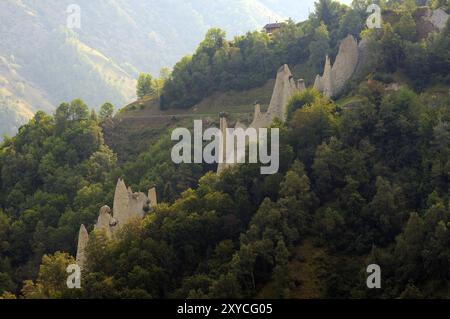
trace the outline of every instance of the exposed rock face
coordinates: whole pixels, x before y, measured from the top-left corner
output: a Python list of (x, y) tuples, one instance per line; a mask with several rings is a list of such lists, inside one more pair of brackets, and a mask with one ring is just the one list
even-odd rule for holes
[(258, 103), (255, 108), (255, 112), (253, 121), (250, 126), (250, 127), (258, 129), (267, 127), (272, 123), (275, 118), (279, 118), (283, 123), (286, 119), (287, 113), (287, 105), (290, 99), (295, 92), (305, 90), (304, 80), (301, 79), (296, 83), (288, 66), (285, 64), (278, 70), (274, 90), (271, 99), (269, 107), (266, 113), (261, 113), (260, 105)]
[(115, 219), (120, 223), (128, 219), (128, 209), (129, 193), (127, 188), (123, 180), (119, 179), (116, 185), (114, 200), (113, 204), (114, 214)]
[(307, 89), (306, 88), (306, 87), (304, 79), (299, 79), (297, 82), (297, 90), (299, 90), (301, 92)]
[(132, 193), (130, 190), (129, 194), (128, 215), (127, 213), (128, 219), (120, 221), (119, 220), (119, 224), (126, 224), (130, 219), (137, 218), (143, 218), (145, 214), (145, 212), (144, 207), (148, 204), (149, 200), (149, 199), (146, 194), (142, 193)]
[(261, 108), (260, 104), (256, 104), (255, 109), (255, 111), (252, 123), (251, 123), (250, 127), (256, 128), (260, 128), (266, 126), (267, 124), (266, 117), (264, 116), (266, 115), (261, 112)]
[(445, 28), (447, 23), (448, 17), (449, 16), (444, 10), (440, 8), (433, 11), (429, 20), (435, 27), (441, 31)]
[(341, 43), (337, 57), (333, 67), (328, 56), (326, 58), (323, 76), (317, 75), (314, 86), (318, 91), (322, 92), (324, 96), (332, 97), (340, 93), (354, 73), (358, 65), (359, 57), (359, 52), (358, 43), (352, 35), (348, 35)]
[[(105, 205), (99, 210), (99, 216), (97, 222), (94, 227), (94, 231), (99, 232), (103, 232), (109, 239), (113, 239), (116, 232), (124, 225), (125, 225), (134, 219), (142, 219), (145, 214), (145, 209), (149, 204), (151, 209), (157, 206), (157, 194), (155, 186), (148, 191), (148, 196), (143, 193), (134, 193), (131, 189), (126, 187), (125, 182), (121, 179), (119, 179), (117, 184), (114, 198), (113, 215), (111, 213), (111, 208)], [(84, 225), (81, 225), (78, 242), (77, 253), (77, 263), (82, 269), (85, 264), (86, 259), (85, 250), (88, 243), (89, 237), (88, 233)]]
[(326, 56), (326, 60), (323, 74), (322, 76), (318, 75), (316, 77), (314, 86), (318, 91), (323, 93), (324, 96), (331, 97), (333, 93), (332, 84), (332, 69), (330, 60), (328, 56)]
[[(278, 70), (277, 74), (276, 81), (269, 107), (266, 113), (262, 113), (260, 105), (256, 104), (253, 120), (249, 127), (257, 129), (269, 127), (275, 118), (277, 118), (284, 122), (286, 121), (287, 111), (287, 106), (289, 101), (295, 92), (306, 90), (305, 84), (303, 79), (295, 81), (288, 65), (284, 65)], [(221, 149), (219, 156), (221, 160), (218, 165), (217, 173), (219, 174), (232, 165), (225, 163), (228, 152), (226, 149), (226, 129), (228, 128), (226, 116), (221, 116), (220, 121), (220, 129), (222, 133)], [(235, 128), (241, 128), (245, 130), (247, 128), (241, 123), (237, 121)]]
[(158, 205), (156, 189), (157, 188), (153, 187), (149, 190), (148, 194), (148, 198), (150, 202), (150, 208), (156, 207)]
[(81, 225), (79, 233), (77, 251), (76, 259), (77, 265), (79, 265), (82, 270), (85, 266), (86, 262), (86, 248), (89, 240), (89, 236), (87, 231), (84, 225)]
[(227, 133), (226, 135), (226, 130), (228, 127), (227, 120), (225, 116), (221, 116), (220, 119), (220, 123), (221, 139), (220, 144), (219, 161), (217, 171), (218, 174), (222, 173), (225, 169), (229, 167), (229, 164), (226, 163), (227, 154), (226, 143), (226, 139)]
[(113, 218), (110, 213), (111, 211), (110, 207), (106, 206), (104, 206), (100, 209), (99, 216), (97, 222), (97, 223), (94, 228), (94, 230), (100, 232), (104, 232), (108, 238), (112, 239), (112, 225), (114, 225), (113, 220)]
[(385, 91), (390, 92), (395, 92), (399, 91), (402, 87), (402, 85), (398, 83), (395, 82), (390, 84), (385, 87)]
[(445, 28), (448, 19), (448, 15), (443, 9), (439, 9), (433, 10), (428, 7), (424, 6), (425, 7), (420, 7), (414, 12), (414, 16), (417, 24), (417, 29), (420, 38), (425, 38), (432, 32), (437, 32), (441, 31)]
[(273, 122), (273, 119), (278, 118), (284, 122), (286, 119), (286, 107), (289, 101), (293, 94), (297, 91), (297, 87), (294, 79), (289, 67), (285, 63), (278, 71), (275, 85), (270, 104), (268, 110), (266, 114), (267, 120), (271, 119)]
[(149, 198), (143, 193), (133, 193), (131, 188), (127, 188), (123, 180), (119, 179), (117, 184), (115, 193), (113, 210), (114, 216), (119, 226), (126, 224), (133, 218), (143, 218), (145, 213), (143, 208), (148, 204)]
[(333, 86), (332, 90), (332, 94), (338, 94), (342, 90), (349, 79), (351, 78), (355, 71), (357, 66), (359, 57), (358, 44), (353, 36), (349, 35), (342, 42), (340, 46), (339, 53), (336, 58), (331, 74), (332, 74), (331, 81)]
[(369, 41), (365, 38), (363, 39), (362, 39), (358, 45), (358, 63), (355, 71), (355, 75), (354, 76), (358, 77), (365, 73), (372, 67), (369, 62), (368, 55), (368, 47)]

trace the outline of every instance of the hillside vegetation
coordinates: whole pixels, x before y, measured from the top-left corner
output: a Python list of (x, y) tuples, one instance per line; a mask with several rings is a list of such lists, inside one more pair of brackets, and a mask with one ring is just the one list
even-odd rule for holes
[[(0, 136), (6, 133), (11, 136), (17, 133), (17, 128), (26, 123), (36, 111), (53, 112), (61, 102), (81, 98), (97, 110), (104, 102), (109, 101), (120, 107), (135, 100), (135, 82), (140, 71), (157, 74), (161, 68), (171, 66), (184, 55), (192, 52), (206, 31), (212, 26), (223, 27), (232, 36), (249, 30), (262, 28), (268, 21), (283, 20), (277, 6), (265, 5), (259, 1), (225, 0), (208, 1), (202, 0), (189, 1), (181, 0), (148, 0), (144, 1), (128, 0), (95, 1), (81, 0), (75, 2), (80, 8), (81, 28), (67, 29), (67, 19), (74, 11), (68, 12), (69, 5), (75, 4), (70, 0), (35, 1), (31, 0), (6, 0), (0, 2), (0, 94), (2, 111), (0, 115)], [(290, 0), (286, 3), (298, 2)]]
[[(220, 29), (210, 31), (193, 56), (182, 60), (175, 68), (165, 87), (163, 110), (157, 97), (147, 97), (130, 105), (115, 118), (98, 118), (80, 99), (60, 105), (53, 116), (40, 112), (12, 138), (8, 138), (0, 147), (0, 290), (5, 298), (153, 298), (450, 298), (450, 98), (448, 94), (450, 22), (443, 31), (430, 33), (425, 37), (413, 31), (421, 28), (413, 17), (417, 9), (412, 1), (383, 3), (383, 10), (394, 17), (377, 30), (365, 30), (360, 23), (365, 1), (354, 1), (354, 10), (330, 0), (320, 0), (310, 20), (297, 24), (290, 21), (279, 35), (270, 38), (256, 32), (225, 42)], [(263, 39), (274, 68), (277, 62), (289, 62), (298, 71), (313, 74), (316, 67), (320, 72), (326, 54), (334, 55), (340, 40), (350, 31), (367, 40), (372, 54), (368, 58), (369, 70), (351, 83), (340, 99), (333, 102), (312, 89), (295, 95), (290, 102), (287, 123), (273, 122), (280, 130), (280, 171), (273, 175), (261, 175), (259, 164), (237, 165), (217, 176), (215, 164), (175, 165), (170, 158), (170, 130), (179, 126), (190, 127), (196, 116), (217, 127), (217, 112), (230, 110), (230, 115), (242, 113), (251, 114), (253, 100), (258, 97), (264, 105), (271, 92), (273, 73), (259, 69), (251, 76), (252, 50), (234, 50), (249, 39)], [(134, 189), (144, 191), (156, 184), (160, 204), (147, 213), (144, 219), (127, 225), (119, 235), (119, 240), (110, 240), (101, 232), (92, 232), (87, 249), (87, 268), (83, 274), (82, 289), (66, 289), (66, 266), (73, 263), (79, 226), (82, 222), (92, 231), (100, 206), (112, 203), (114, 186), (120, 176)], [(382, 289), (368, 290), (366, 266), (377, 263), (382, 269)], [(231, 69), (230, 51), (239, 54), (243, 73), (236, 72), (234, 87), (228, 87), (227, 76), (217, 71)], [(217, 52), (223, 52), (225, 64), (218, 66), (214, 61)], [(356, 17), (355, 29), (344, 27), (351, 17)], [(449, 3), (432, 1), (430, 5), (445, 5)], [(198, 76), (208, 81), (193, 81)]]

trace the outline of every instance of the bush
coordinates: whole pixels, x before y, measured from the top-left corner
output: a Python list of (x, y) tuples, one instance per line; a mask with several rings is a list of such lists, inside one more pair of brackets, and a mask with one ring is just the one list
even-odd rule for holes
[(385, 84), (390, 84), (394, 82), (394, 79), (392, 74), (384, 73), (378, 73), (374, 75), (373, 79), (377, 81), (381, 82)]
[(302, 92), (298, 92), (293, 95), (290, 100), (287, 107), (288, 111), (288, 118), (292, 118), (292, 116), (296, 110), (297, 110), (304, 107), (304, 106), (313, 104), (320, 96), (320, 94), (316, 89), (312, 88), (309, 88)]

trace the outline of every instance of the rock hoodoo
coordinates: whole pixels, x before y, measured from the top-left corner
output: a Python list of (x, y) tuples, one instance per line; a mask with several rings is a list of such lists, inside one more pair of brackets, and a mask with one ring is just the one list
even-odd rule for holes
[(330, 60), (328, 56), (326, 56), (324, 71), (322, 76), (318, 75), (316, 77), (315, 81), (314, 86), (318, 91), (323, 93), (324, 96), (326, 96), (330, 97), (332, 94), (332, 88), (331, 75), (332, 69)]
[(79, 265), (82, 270), (84, 266), (86, 261), (86, 256), (85, 251), (89, 240), (89, 236), (87, 230), (84, 225), (81, 225), (79, 233), (78, 243), (76, 259), (77, 264)]
[[(297, 86), (289, 67), (285, 63), (278, 71), (275, 85), (268, 110), (265, 116), (269, 122), (278, 117), (283, 123), (286, 119), (286, 107), (291, 97), (297, 90)], [(267, 123), (268, 126), (271, 123)]]
[(272, 123), (275, 118), (279, 118), (283, 123), (286, 119), (287, 111), (286, 107), (293, 94), (298, 91), (302, 91), (306, 89), (303, 78), (296, 82), (287, 64), (285, 64), (278, 70), (274, 90), (271, 99), (269, 107), (266, 113), (261, 113), (261, 109), (259, 104), (256, 105), (254, 118), (250, 126), (257, 129), (267, 127)]
[(353, 76), (358, 65), (360, 52), (360, 49), (356, 40), (352, 35), (348, 35), (341, 43), (334, 65), (331, 65), (331, 61), (327, 55), (323, 75), (317, 75), (315, 80), (314, 87), (326, 97), (332, 97), (341, 93), (349, 79)]
[(217, 171), (218, 175), (219, 174), (224, 171), (228, 166), (229, 168), (229, 164), (226, 163), (227, 154), (228, 154), (226, 150), (226, 131), (228, 127), (226, 116), (222, 113), (220, 116), (220, 123), (221, 139), (220, 143), (221, 147), (219, 153), (219, 161)]
[[(364, 68), (366, 63), (367, 47), (367, 41), (363, 39), (359, 44), (352, 35), (348, 35), (345, 39), (342, 40), (339, 49), (335, 62), (332, 64), (328, 56), (326, 56), (323, 76), (317, 75), (315, 80), (314, 87), (325, 96), (331, 98), (340, 95), (348, 82), (356, 72), (358, 75)], [(448, 19), (448, 14), (442, 9), (431, 10), (429, 7), (419, 7), (415, 14), (418, 25), (417, 25), (420, 36), (424, 38), (431, 32), (439, 32), (445, 29)]]
[(149, 199), (147, 195), (141, 192), (137, 193), (133, 193), (132, 188), (127, 188), (123, 180), (119, 179), (116, 188), (113, 207), (114, 211), (114, 216), (119, 226), (126, 224), (133, 218), (143, 218), (145, 213), (144, 208), (148, 203)]
[[(99, 216), (97, 222), (94, 227), (94, 231), (99, 232), (103, 232), (109, 239), (114, 239), (114, 234), (123, 226), (135, 219), (141, 219), (144, 217), (146, 210), (157, 206), (157, 195), (155, 186), (148, 191), (148, 196), (143, 193), (133, 193), (132, 189), (126, 187), (125, 182), (120, 178), (117, 183), (114, 198), (113, 211), (106, 205), (101, 208), (99, 212)], [(79, 235), (76, 259), (77, 263), (82, 269), (85, 265), (86, 259), (85, 251), (89, 241), (89, 236), (85, 226), (81, 224)]]
[(97, 231), (101, 231), (105, 233), (108, 238), (112, 238), (112, 231), (113, 227), (115, 227), (117, 223), (116, 223), (111, 214), (111, 210), (110, 207), (105, 205), (100, 210), (98, 219), (96, 225), (94, 226), (94, 230)]
[[(261, 112), (261, 107), (259, 103), (256, 103), (253, 120), (249, 127), (257, 129), (269, 127), (276, 117), (285, 123), (287, 114), (287, 106), (289, 101), (295, 92), (301, 92), (306, 89), (304, 79), (295, 80), (287, 64), (285, 64), (278, 70), (275, 84), (269, 107), (266, 113)], [(226, 148), (226, 138), (227, 120), (225, 115), (221, 113), (220, 120), (220, 129), (222, 133), (221, 149), (219, 155), (222, 160), (221, 162), (224, 162), (229, 152)], [(232, 165), (233, 164), (219, 163), (217, 173), (219, 174)], [(242, 123), (237, 122), (235, 128), (241, 128), (245, 130), (246, 128)]]
[(425, 38), (432, 32), (438, 32), (443, 31), (446, 26), (448, 19), (448, 15), (445, 10), (441, 9), (441, 8), (434, 10), (428, 7), (424, 6), (425, 7), (420, 7), (415, 11), (414, 15), (417, 25), (417, 29), (420, 38)]
[(440, 8), (435, 10), (430, 13), (429, 20), (439, 31), (442, 31), (446, 26), (448, 20), (448, 16), (450, 16), (442, 9)]

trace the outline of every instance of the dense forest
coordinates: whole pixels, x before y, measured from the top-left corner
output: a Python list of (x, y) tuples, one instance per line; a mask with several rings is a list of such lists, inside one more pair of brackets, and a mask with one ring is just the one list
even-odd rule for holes
[[(386, 16), (382, 29), (366, 30), (364, 26), (368, 1), (356, 0), (351, 8), (330, 0), (319, 0), (310, 19), (299, 24), (289, 20), (280, 31), (271, 37), (256, 31), (226, 42), (224, 32), (216, 28), (209, 31), (193, 56), (185, 58), (177, 64), (162, 88), (161, 106), (187, 108), (216, 91), (243, 90), (261, 85), (271, 78), (280, 64), (305, 65), (314, 73), (320, 73), (326, 53), (335, 56), (340, 40), (349, 33), (368, 41), (370, 72), (352, 82), (344, 98), (352, 100), (351, 108), (325, 98), (312, 89), (296, 94), (289, 103), (289, 117), (287, 123), (273, 122), (280, 130), (280, 170), (276, 175), (261, 176), (258, 165), (248, 164), (236, 166), (218, 175), (207, 165), (174, 165), (170, 158), (170, 132), (166, 132), (147, 150), (124, 162), (104, 141), (102, 125), (111, 115), (111, 105), (105, 105), (99, 117), (80, 100), (61, 104), (53, 116), (40, 112), (12, 138), (5, 139), (0, 148), (0, 294), (5, 298), (249, 298), (262, 297), (285, 298), (300, 296), (312, 298), (450, 298), (450, 98), (448, 94), (450, 62), (450, 22), (442, 32), (421, 36), (414, 17), (417, 7), (415, 1), (379, 1)], [(121, 176), (136, 190), (145, 190), (156, 183), (161, 203), (141, 221), (129, 224), (119, 234), (120, 240), (111, 241), (104, 234), (93, 232), (88, 245), (88, 262), (81, 289), (68, 290), (66, 267), (73, 263), (79, 226), (84, 223), (91, 231), (101, 205), (111, 203), (115, 184)], [(383, 273), (383, 289), (368, 290), (366, 286), (366, 266), (374, 263), (381, 266)], [(294, 262), (308, 265), (315, 277), (314, 289), (303, 291), (306, 282), (298, 279)], [(401, 77), (405, 84), (397, 90), (387, 90), (388, 86)], [(449, 1), (430, 1), (429, 6), (449, 8)], [(307, 246), (312, 244), (316, 257), (308, 256)], [(304, 258), (295, 259), (299, 251)]]
[(0, 130), (0, 138), (3, 134), (16, 135), (19, 127), (28, 122), (37, 110), (53, 113), (61, 101), (71, 100), (80, 97), (91, 107), (96, 109), (105, 101), (120, 104), (131, 103), (135, 98), (134, 91), (135, 79), (140, 71), (148, 72), (156, 76), (161, 68), (173, 65), (183, 56), (193, 51), (211, 26), (221, 27), (227, 30), (230, 36), (240, 34), (248, 30), (262, 27), (269, 19), (281, 21), (291, 6), (295, 5), (295, 16), (306, 15), (314, 0), (283, 0), (282, 7), (274, 0), (149, 0), (142, 1), (130, 0), (115, 0), (101, 1), (79, 0), (40, 1), (30, 0), (9, 0), (0, 2)]
[[(384, 56), (385, 60), (373, 66), (392, 74), (397, 67), (402, 67), (415, 82), (415, 86), (427, 85), (432, 77), (437, 82), (443, 79), (433, 76), (436, 71), (443, 76), (448, 76), (448, 71), (442, 63), (442, 55), (436, 62), (430, 55), (434, 54), (433, 48), (423, 44), (413, 16), (417, 7), (414, 1), (391, 1), (389, 5), (384, 1), (354, 0), (352, 8), (335, 1), (319, 1), (315, 11), (307, 21), (297, 24), (290, 20), (286, 21), (280, 31), (270, 36), (263, 32), (250, 32), (245, 35), (236, 37), (231, 41), (227, 41), (225, 32), (219, 29), (211, 29), (192, 56), (187, 56), (175, 65), (172, 75), (164, 86), (161, 99), (161, 107), (189, 108), (214, 92), (230, 90), (242, 90), (260, 86), (270, 79), (279, 67), (284, 64), (305, 66), (308, 74), (304, 74), (308, 84), (312, 84), (316, 75), (323, 71), (324, 56), (327, 54), (334, 58), (337, 53), (340, 40), (350, 34), (360, 40), (364, 37), (378, 36), (384, 40), (378, 52), (370, 51), (376, 56), (381, 56), (391, 50), (389, 55)], [(385, 20), (389, 21), (384, 26), (383, 34), (370, 34), (365, 28), (368, 6), (373, 3), (378, 3), (384, 11)], [(448, 7), (448, 0), (431, 3), (436, 7)], [(448, 47), (442, 46), (439, 50), (447, 51)], [(446, 52), (435, 53), (445, 55)]]

